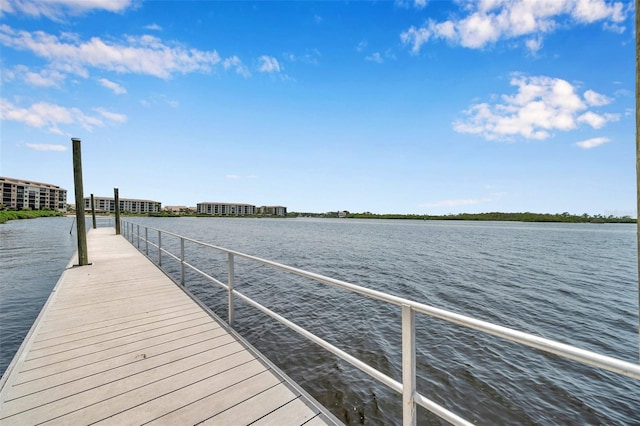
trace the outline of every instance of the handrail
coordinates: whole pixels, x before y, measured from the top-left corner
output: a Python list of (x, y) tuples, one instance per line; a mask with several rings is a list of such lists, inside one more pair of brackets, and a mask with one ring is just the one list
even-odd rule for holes
[[(133, 246), (135, 237), (139, 251), (141, 238), (145, 243), (145, 254), (148, 258), (148, 244), (158, 248), (158, 263), (161, 267), (161, 254), (165, 253), (180, 263), (181, 276), (180, 283), (184, 285), (184, 271), (186, 267), (228, 291), (229, 314), (228, 323), (232, 326), (234, 317), (234, 296), (257, 309), (311, 341), (315, 343), (394, 390), (403, 395), (403, 425), (416, 425), (415, 404), (419, 405), (452, 424), (459, 425), (472, 425), (469, 422), (420, 394), (415, 388), (416, 379), (415, 364), (415, 312), (420, 313), (530, 347), (635, 379), (640, 381), (640, 365), (621, 360), (538, 336), (470, 317), (343, 281), (207, 243), (155, 228), (142, 225), (145, 230), (144, 236), (140, 234), (140, 225), (136, 224), (136, 232), (134, 232), (134, 223), (122, 220), (125, 231), (125, 236)], [(403, 384), (397, 381), (356, 358), (246, 296), (233, 288), (234, 257), (242, 258), (368, 297), (402, 307), (402, 370)], [(228, 254), (228, 283), (225, 284), (185, 261), (184, 254), (184, 245), (186, 241)], [(174, 255), (162, 247), (162, 234), (169, 235), (180, 239), (180, 256)], [(148, 240), (148, 230), (158, 231), (158, 245)]]

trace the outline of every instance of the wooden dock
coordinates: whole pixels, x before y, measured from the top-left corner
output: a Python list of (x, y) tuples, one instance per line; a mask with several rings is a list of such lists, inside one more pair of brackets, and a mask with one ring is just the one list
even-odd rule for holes
[(176, 425), (197, 424), (244, 425), (252, 424), (301, 425), (339, 424), (338, 420), (225, 325), (212, 315), (111, 228), (98, 228), (88, 233), (88, 252), (91, 265), (66, 269), (0, 383), (0, 425), (59, 424), (71, 425), (100, 423), (121, 425), (150, 423)]

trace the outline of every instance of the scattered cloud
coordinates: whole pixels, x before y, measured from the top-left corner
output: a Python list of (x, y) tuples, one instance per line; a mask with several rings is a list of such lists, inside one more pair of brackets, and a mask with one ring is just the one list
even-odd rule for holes
[(60, 87), (61, 83), (65, 81), (65, 74), (53, 69), (44, 69), (37, 72), (31, 70), (27, 67), (23, 65), (18, 65), (10, 69), (3, 70), (3, 80), (8, 81), (19, 80), (30, 86), (39, 87)]
[(396, 6), (404, 8), (408, 8), (407, 9), (412, 7), (420, 10), (425, 8), (427, 4), (427, 0), (395, 0), (395, 2)]
[(35, 17), (46, 17), (53, 20), (59, 20), (68, 15), (75, 16), (94, 11), (104, 11), (116, 13), (120, 13), (134, 6), (134, 0), (94, 0), (90, 1), (74, 0), (49, 0), (45, 1), (37, 0), (2, 0), (0, 2), (2, 13), (19, 14), (23, 14)]
[(166, 95), (162, 95), (154, 94), (147, 98), (148, 99), (143, 99), (138, 102), (144, 107), (149, 107), (157, 105), (167, 105), (173, 108), (178, 108), (180, 105), (179, 101), (168, 99)]
[(607, 122), (616, 121), (620, 119), (620, 114), (608, 114), (610, 113), (603, 114), (599, 114), (589, 111), (577, 117), (577, 121), (581, 123), (585, 123), (596, 129), (602, 128)]
[(109, 111), (104, 108), (99, 107), (94, 109), (97, 112), (103, 117), (108, 120), (113, 122), (120, 123), (125, 123), (127, 120), (127, 116), (123, 114), (115, 113)]
[(122, 41), (104, 40), (98, 37), (93, 37), (87, 41), (81, 41), (78, 36), (70, 34), (54, 35), (39, 31), (31, 32), (13, 29), (6, 25), (0, 25), (0, 44), (13, 49), (29, 51), (51, 63), (51, 67), (60, 71), (71, 72), (84, 77), (88, 77), (88, 67), (124, 73), (144, 74), (166, 79), (177, 73), (210, 72), (212, 66), (221, 62), (217, 51), (204, 51), (188, 48), (176, 43), (166, 44), (160, 39), (151, 35), (135, 36), (124, 36)]
[(601, 106), (606, 105), (612, 102), (612, 99), (606, 96), (591, 90), (588, 90), (584, 93), (584, 97), (587, 103), (592, 106)]
[(543, 35), (572, 25), (602, 22), (605, 30), (622, 33), (625, 29), (621, 24), (632, 7), (621, 2), (602, 0), (557, 0), (539, 1), (517, 0), (489, 0), (485, 1), (467, 0), (462, 8), (465, 15), (441, 22), (430, 19), (420, 27), (412, 26), (401, 33), (400, 38), (403, 43), (410, 46), (412, 53), (417, 54), (425, 43), (431, 40), (442, 39), (456, 45), (472, 49), (480, 49), (502, 40), (526, 38), (524, 45), (530, 52), (535, 53), (541, 48)]
[(577, 146), (584, 149), (589, 149), (602, 145), (602, 144), (610, 142), (610, 139), (606, 137), (596, 137), (598, 138), (593, 138), (581, 141), (576, 143)]
[(231, 69), (231, 68), (235, 70), (237, 74), (241, 75), (246, 78), (251, 76), (249, 69), (243, 64), (239, 57), (235, 56), (227, 58), (223, 61), (223, 68), (226, 70)]
[(378, 63), (383, 63), (382, 55), (378, 52), (374, 52), (374, 53), (365, 57), (365, 60)]
[(127, 93), (126, 89), (117, 83), (104, 78), (100, 78), (98, 81), (101, 85), (111, 90), (116, 94), (125, 94)]
[(42, 144), (26, 143), (26, 146), (31, 149), (38, 151), (67, 151), (67, 147), (63, 145), (49, 144)]
[(144, 27), (145, 29), (153, 31), (162, 31), (162, 27), (159, 25), (155, 23), (148, 25)]
[(609, 103), (611, 99), (592, 90), (587, 90), (582, 97), (576, 92), (576, 88), (568, 82), (562, 79), (543, 76), (529, 77), (516, 74), (511, 79), (510, 84), (518, 89), (516, 94), (499, 96), (499, 101), (493, 104), (485, 102), (473, 105), (462, 113), (467, 117), (455, 121), (453, 125), (454, 131), (481, 135), (488, 140), (505, 139), (520, 137), (541, 140), (549, 138), (554, 130), (567, 131), (575, 129), (578, 124), (585, 124), (597, 129), (602, 128), (607, 122), (619, 120), (620, 114), (602, 113), (586, 110), (591, 106), (599, 106)]
[(292, 62), (296, 62), (309, 64), (316, 65), (318, 64), (321, 56), (320, 51), (316, 49), (312, 49), (302, 54), (298, 54), (288, 53), (282, 54), (286, 61)]
[[(40, 128), (45, 128), (50, 133), (63, 134), (60, 125), (79, 126), (88, 131), (92, 131), (94, 127), (102, 127), (106, 124), (98, 117), (87, 115), (77, 108), (69, 108), (45, 102), (39, 102), (25, 108), (14, 104), (3, 98), (0, 101), (0, 120), (14, 121), (23, 123), (31, 127)], [(111, 121), (122, 122), (122, 116), (114, 113), (110, 113), (103, 109), (97, 108), (98, 113)]]
[(315, 16), (314, 14), (314, 21), (318, 24), (322, 22), (323, 20), (324, 19), (320, 16), (316, 14)]
[(356, 47), (356, 51), (361, 52), (365, 49), (368, 45), (367, 41), (360, 41)]
[(276, 58), (266, 55), (262, 55), (259, 59), (260, 64), (258, 68), (259, 72), (274, 73), (280, 73), (281, 69), (280, 65)]

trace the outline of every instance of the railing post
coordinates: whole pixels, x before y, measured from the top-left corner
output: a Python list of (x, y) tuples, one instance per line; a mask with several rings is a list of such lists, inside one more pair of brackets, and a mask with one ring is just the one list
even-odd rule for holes
[(162, 231), (158, 230), (158, 265), (161, 266), (162, 266), (162, 255), (161, 236), (161, 232)]
[(417, 424), (416, 415), (416, 405), (414, 395), (416, 391), (416, 362), (415, 329), (415, 313), (410, 305), (402, 305), (402, 381), (403, 421), (403, 426), (414, 426)]
[(185, 286), (185, 279), (184, 260), (185, 256), (184, 255), (184, 239), (182, 236), (180, 239), (180, 271), (181, 281), (180, 281), (182, 286)]
[(233, 325), (234, 317), (234, 302), (233, 291), (234, 269), (234, 258), (232, 253), (228, 253), (228, 323), (231, 327)]
[(137, 224), (137, 247), (139, 250), (140, 246), (140, 226), (141, 225)]
[(148, 240), (148, 229), (145, 225), (145, 253), (147, 257), (149, 255)]

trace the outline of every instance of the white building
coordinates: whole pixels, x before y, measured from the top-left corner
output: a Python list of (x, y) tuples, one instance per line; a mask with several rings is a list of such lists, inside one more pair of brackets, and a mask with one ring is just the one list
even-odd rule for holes
[(228, 203), (208, 202), (197, 203), (197, 214), (203, 214), (219, 216), (237, 216), (256, 215), (256, 208), (254, 205), (246, 204)]
[(7, 208), (18, 210), (26, 209), (39, 210), (48, 209), (53, 210), (66, 211), (67, 194), (67, 190), (51, 184), (23, 180), (4, 177), (0, 177), (0, 191), (2, 195), (2, 204)]
[[(119, 198), (120, 210), (121, 213), (127, 212), (136, 213), (161, 213), (161, 203), (156, 201), (149, 200), (133, 199)], [(94, 197), (94, 208), (97, 213), (104, 212), (115, 213), (115, 201), (113, 197)], [(84, 197), (84, 205), (85, 211), (91, 211), (90, 197)]]

